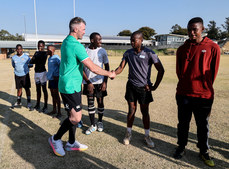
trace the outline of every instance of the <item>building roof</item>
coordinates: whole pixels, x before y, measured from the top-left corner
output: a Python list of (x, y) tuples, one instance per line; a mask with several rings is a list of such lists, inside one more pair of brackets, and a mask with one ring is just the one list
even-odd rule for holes
[(188, 38), (188, 35), (184, 35), (174, 34), (157, 34), (159, 35), (155, 35), (155, 37), (160, 36), (172, 36), (181, 37)]
[[(23, 34), (22, 36), (24, 37), (25, 41), (0, 41), (0, 48), (15, 48), (17, 44), (21, 44), (23, 47), (24, 48), (36, 48), (37, 46), (37, 42), (38, 40), (42, 40), (46, 42), (53, 43), (62, 43), (64, 39), (65, 39), (67, 35), (52, 35), (38, 34), (36, 38), (36, 34)], [(126, 44), (130, 45), (130, 37), (128, 36), (102, 36), (102, 43), (105, 44)], [(89, 36), (88, 35), (84, 35), (82, 39), (78, 41), (84, 44), (89, 44), (90, 42)], [(146, 46), (152, 45), (152, 41), (150, 40), (143, 40), (143, 45), (148, 45)]]
[(22, 48), (26, 48), (30, 49), (38, 47), (37, 46), (37, 45), (36, 41), (29, 41), (31, 42), (23, 41), (0, 41), (0, 48), (15, 48), (17, 44), (20, 44), (24, 47)]

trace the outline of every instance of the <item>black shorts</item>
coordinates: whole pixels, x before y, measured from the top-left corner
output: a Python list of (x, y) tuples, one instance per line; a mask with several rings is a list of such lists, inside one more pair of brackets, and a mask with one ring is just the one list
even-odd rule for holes
[(71, 109), (74, 108), (76, 112), (78, 112), (82, 109), (81, 100), (81, 92), (76, 92), (72, 94), (68, 94), (60, 93), (65, 107), (65, 109), (68, 113), (69, 116), (69, 114)]
[(134, 102), (138, 101), (139, 104), (148, 104), (153, 101), (153, 99), (151, 91), (147, 91), (146, 92), (145, 87), (139, 87), (135, 86), (130, 82), (128, 81), (126, 86), (126, 90), (125, 99), (129, 102)]
[[(94, 91), (93, 95), (94, 97), (99, 98), (107, 96), (107, 91), (105, 90), (106, 91), (101, 91), (100, 88), (102, 84), (94, 84)], [(84, 83), (83, 91), (83, 95), (89, 95), (89, 93), (87, 89), (87, 86), (89, 85), (85, 84)]]
[(58, 80), (49, 80), (48, 88), (51, 89), (58, 89)]
[(30, 78), (29, 73), (24, 76), (16, 76), (15, 74), (15, 79), (16, 89), (21, 89), (22, 88), (29, 89), (31, 86)]

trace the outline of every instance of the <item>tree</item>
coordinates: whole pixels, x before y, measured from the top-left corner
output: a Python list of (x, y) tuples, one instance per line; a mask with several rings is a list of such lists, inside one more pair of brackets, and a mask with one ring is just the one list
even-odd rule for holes
[(226, 24), (222, 24), (223, 28), (225, 29), (228, 34), (229, 34), (229, 17), (227, 17), (225, 23)]
[(216, 40), (220, 39), (220, 28), (218, 27), (216, 27), (216, 23), (213, 19), (212, 21), (209, 21), (208, 27), (206, 33), (207, 31), (207, 37), (211, 39), (216, 39)]
[(170, 33), (175, 34), (184, 35), (188, 35), (188, 33), (187, 28), (182, 28), (180, 25), (176, 24), (173, 26), (172, 27), (170, 31)]
[(15, 35), (17, 36), (15, 36), (11, 34), (6, 30), (2, 29), (0, 32), (0, 40), (20, 40), (20, 41), (24, 40), (22, 36), (18, 34)]
[(152, 36), (156, 34), (154, 29), (153, 29), (149, 27), (142, 27), (137, 31), (141, 31), (143, 34), (143, 39), (148, 40), (152, 39)]
[(224, 38), (229, 37), (229, 17), (227, 17), (224, 25), (223, 23), (222, 26), (226, 31), (222, 32), (221, 34), (221, 38)]
[(119, 31), (118, 36), (131, 36), (132, 32), (129, 30), (124, 30), (120, 32)]

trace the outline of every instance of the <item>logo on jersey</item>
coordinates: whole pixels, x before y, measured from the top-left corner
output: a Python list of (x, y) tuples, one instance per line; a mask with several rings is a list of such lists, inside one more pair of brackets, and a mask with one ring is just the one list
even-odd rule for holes
[(206, 50), (202, 50), (202, 53), (206, 53)]
[(69, 109), (69, 105), (67, 104), (65, 104), (65, 109)]
[(138, 56), (143, 59), (146, 57), (143, 55)]

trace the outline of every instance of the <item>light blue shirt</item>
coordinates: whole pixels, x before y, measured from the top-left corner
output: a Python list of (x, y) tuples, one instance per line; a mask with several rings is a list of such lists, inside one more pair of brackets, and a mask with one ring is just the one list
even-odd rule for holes
[(59, 76), (59, 71), (60, 61), (60, 57), (57, 55), (52, 55), (54, 56), (50, 56), (48, 60), (48, 66), (47, 79), (50, 80), (54, 80), (53, 76), (54, 77), (55, 76)]
[(21, 56), (15, 55), (12, 57), (12, 65), (14, 69), (14, 72), (16, 76), (24, 76), (29, 73), (29, 69), (28, 64), (29, 66), (30, 57), (27, 55), (23, 53)]

